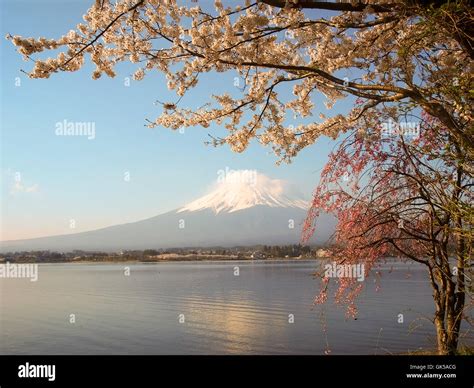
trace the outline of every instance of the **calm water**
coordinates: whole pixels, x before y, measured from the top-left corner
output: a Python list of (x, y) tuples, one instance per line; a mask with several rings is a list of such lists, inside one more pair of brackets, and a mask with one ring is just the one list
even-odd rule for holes
[[(318, 289), (318, 281), (311, 277), (317, 265), (315, 261), (281, 262), (197, 262), (130, 265), (130, 276), (124, 276), (124, 264), (45, 264), (39, 266), (39, 279), (36, 283), (25, 279), (0, 279), (0, 353), (5, 354), (323, 354), (327, 347), (335, 354), (375, 354), (398, 353), (421, 348), (433, 348), (435, 342), (432, 324), (426, 318), (432, 317), (433, 305), (422, 267), (402, 263), (386, 264), (381, 268), (381, 289), (377, 292), (372, 276), (366, 280), (367, 286), (359, 302), (360, 314), (358, 320), (346, 319), (344, 309), (329, 304), (324, 307), (312, 305)], [(404, 313), (404, 323), (397, 322), (399, 313)], [(75, 314), (76, 324), (69, 323), (70, 314)], [(234, 276), (234, 266), (239, 266), (240, 276)], [(289, 314), (294, 314), (294, 323), (289, 323)], [(472, 336), (464, 342), (474, 343)]]

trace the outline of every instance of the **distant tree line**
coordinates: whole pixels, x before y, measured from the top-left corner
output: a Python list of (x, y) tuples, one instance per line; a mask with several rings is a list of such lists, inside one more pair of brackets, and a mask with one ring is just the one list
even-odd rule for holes
[(307, 245), (294, 244), (292, 245), (285, 245), (281, 246), (277, 245), (274, 246), (264, 245), (262, 250), (267, 256), (272, 257), (297, 257), (311, 254), (311, 247)]

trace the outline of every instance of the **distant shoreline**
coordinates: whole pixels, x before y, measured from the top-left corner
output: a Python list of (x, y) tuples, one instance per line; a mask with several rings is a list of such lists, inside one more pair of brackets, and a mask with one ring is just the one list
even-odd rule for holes
[[(183, 262), (224, 262), (222, 261), (231, 262), (261, 262), (286, 261), (290, 262), (307, 261), (314, 261), (325, 260), (328, 258), (314, 257), (293, 257), (287, 258), (283, 257), (267, 258), (263, 258), (257, 259), (245, 257), (218, 257), (220, 258), (212, 257), (206, 257), (192, 258), (183, 256), (174, 258), (158, 259), (154, 260), (150, 259), (139, 259), (135, 260), (127, 259), (122, 260), (114, 258), (101, 260), (63, 260), (59, 261), (53, 260), (40, 260), (42, 261), (35, 260), (7, 261), (13, 263), (51, 264), (128, 264), (151, 264), (160, 263)], [(0, 264), (8, 262), (6, 261), (0, 262)]]
[(89, 264), (100, 263), (129, 263), (150, 264), (159, 263), (182, 262), (224, 262), (222, 261), (231, 262), (259, 262), (282, 261), (286, 261), (290, 262), (299, 261), (317, 261), (322, 259), (320, 258), (270, 258), (262, 259), (240, 258), (221, 258), (195, 259), (180, 258), (176, 259), (172, 259), (150, 260), (137, 260), (119, 261), (115, 260), (107, 261), (99, 262), (101, 261), (87, 261), (65, 262), (62, 263), (85, 263)]
[[(311, 261), (319, 262), (324, 261), (331, 260), (331, 256), (318, 256), (314, 255), (290, 257), (257, 257), (230, 255), (207, 255), (185, 254), (160, 254), (162, 255), (147, 257), (139, 256), (135, 257), (131, 256), (88, 256), (77, 258), (35, 258), (31, 257), (11, 258), (4, 260), (0, 260), (0, 264), (12, 263), (23, 264), (21, 263), (42, 264), (134, 264), (170, 263), (177, 262), (270, 262), (283, 261), (288, 262)], [(390, 261), (406, 261), (400, 258), (389, 256), (384, 259)]]

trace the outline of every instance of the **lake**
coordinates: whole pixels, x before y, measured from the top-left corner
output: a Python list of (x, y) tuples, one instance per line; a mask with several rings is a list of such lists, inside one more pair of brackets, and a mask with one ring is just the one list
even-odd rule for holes
[[(323, 306), (314, 305), (313, 300), (319, 289), (319, 281), (313, 277), (319, 261), (268, 261), (177, 262), (145, 264), (40, 264), (37, 283), (24, 279), (0, 279), (0, 354), (323, 354), (329, 350), (330, 354), (392, 354), (435, 347), (435, 333), (431, 321), (434, 307), (424, 268), (415, 264), (395, 262), (383, 264), (379, 269), (380, 291), (376, 286), (373, 273), (365, 280), (366, 288), (359, 298), (359, 319), (346, 318), (344, 307), (335, 306), (330, 302)], [(472, 335), (463, 342), (474, 344)], [(127, 265), (130, 270), (129, 276), (125, 275)]]

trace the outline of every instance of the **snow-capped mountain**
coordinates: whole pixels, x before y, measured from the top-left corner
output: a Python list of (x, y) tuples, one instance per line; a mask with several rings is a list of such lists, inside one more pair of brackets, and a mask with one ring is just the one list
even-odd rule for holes
[(211, 192), (179, 209), (178, 212), (191, 211), (197, 211), (205, 209), (212, 209), (216, 214), (223, 212), (231, 213), (237, 211), (260, 205), (270, 207), (293, 208), (308, 209), (309, 203), (301, 198), (296, 197), (294, 193), (291, 198), (290, 187), (285, 181), (268, 178), (264, 175), (252, 170), (238, 170), (228, 172), (225, 176), (221, 177)]
[[(11, 251), (42, 250), (70, 251), (75, 249), (113, 251), (124, 249), (134, 249), (219, 246), (226, 247), (262, 244), (273, 245), (296, 243), (300, 241), (302, 225), (309, 205), (297, 192), (294, 188), (284, 181), (272, 179), (253, 171), (230, 171), (220, 178), (207, 194), (178, 209), (140, 221), (108, 227), (94, 231), (32, 239), (1, 242), (0, 250), (4, 252)], [(323, 215), (319, 221), (318, 232), (312, 242), (323, 242), (327, 240), (334, 229), (335, 222), (333, 216)]]

